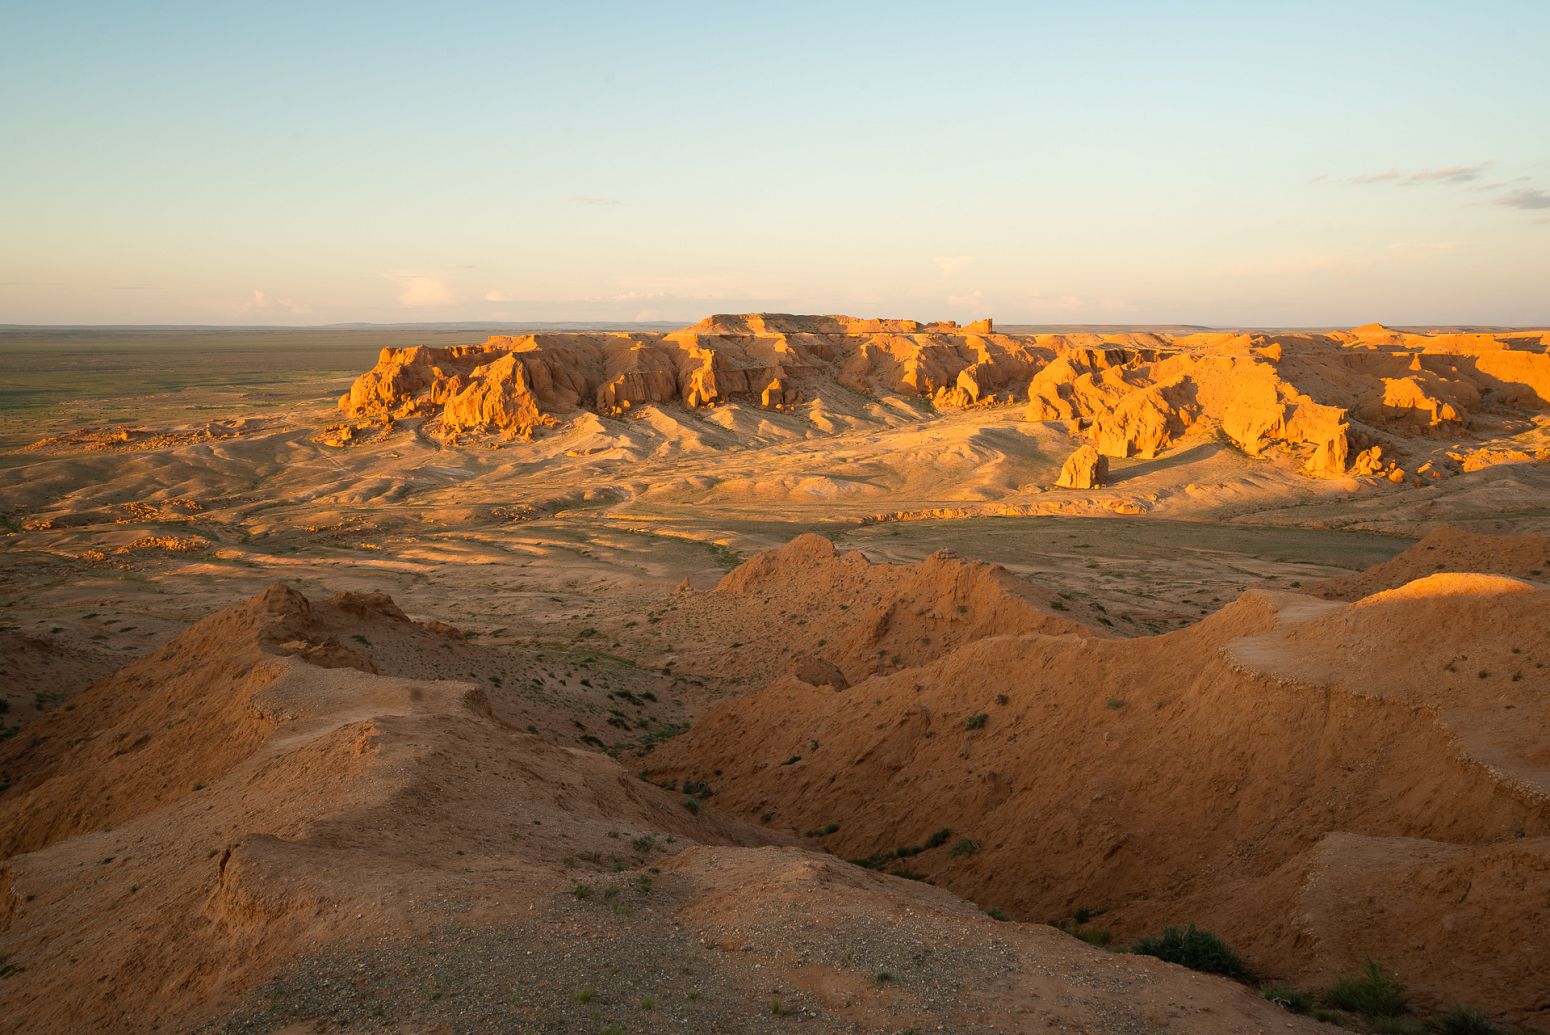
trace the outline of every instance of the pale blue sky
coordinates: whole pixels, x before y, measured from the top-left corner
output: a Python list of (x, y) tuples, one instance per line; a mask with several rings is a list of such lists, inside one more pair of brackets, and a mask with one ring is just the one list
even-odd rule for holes
[(763, 309), (1032, 322), (1184, 322), (1217, 324), (1550, 323), (1550, 2), (888, 3), (73, 3), (0, 1), (0, 322), (320, 323), (355, 320), (695, 319), (710, 312)]

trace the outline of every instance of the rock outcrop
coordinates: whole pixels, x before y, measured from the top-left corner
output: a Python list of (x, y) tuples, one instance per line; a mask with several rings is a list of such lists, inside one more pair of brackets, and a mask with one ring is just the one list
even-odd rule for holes
[(943, 410), (1023, 402), (1028, 420), (1068, 422), (1107, 458), (1154, 458), (1197, 431), (1216, 433), (1251, 457), (1288, 456), (1313, 477), (1372, 476), (1404, 481), (1412, 440), (1466, 434), (1483, 416), (1488, 422), (1550, 407), (1550, 351), (1545, 334), (1412, 334), (1371, 326), (1334, 334), (1156, 333), (1015, 335), (995, 332), (989, 320), (968, 325), (834, 316), (718, 315), (673, 333), (551, 333), (491, 338), (482, 345), (387, 349), (338, 404), (347, 419), (368, 424), (423, 417), (447, 437), (478, 432), (520, 438), (585, 411), (616, 418), (640, 406), (714, 407), (731, 401), (778, 411), (799, 408), (841, 388), (867, 395), (921, 397)]

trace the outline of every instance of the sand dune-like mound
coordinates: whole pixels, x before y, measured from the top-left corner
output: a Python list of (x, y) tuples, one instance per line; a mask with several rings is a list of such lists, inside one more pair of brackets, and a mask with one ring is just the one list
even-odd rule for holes
[(612, 416), (650, 404), (703, 408), (734, 401), (785, 411), (833, 395), (835, 390), (926, 398), (939, 409), (1021, 401), (1030, 420), (1066, 422), (1106, 457), (1154, 457), (1199, 427), (1216, 431), (1249, 456), (1289, 455), (1310, 476), (1439, 477), (1491, 463), (1544, 458), (1521, 450), (1465, 451), (1446, 461), (1411, 440), (1478, 436), (1493, 429), (1508, 412), (1541, 411), (1550, 406), (1550, 355), (1542, 339), (1521, 335), (1410, 334), (1367, 328), (1331, 334), (1001, 334), (986, 321), (973, 325), (776, 314), (718, 315), (674, 333), (544, 334), (491, 339), (481, 346), (389, 348), (338, 403), (346, 418), (371, 423), (410, 417), (433, 418), (442, 433), (486, 432), (520, 437), (584, 410)]
[(998, 567), (939, 552), (916, 566), (872, 562), (859, 551), (838, 551), (823, 535), (805, 534), (779, 548), (759, 554), (727, 574), (711, 592), (679, 595), (658, 628), (676, 645), (675, 664), (682, 671), (767, 680), (809, 658), (836, 669), (849, 682), (926, 663), (974, 640), (993, 635), (1033, 632), (1098, 635), (1098, 611), (1040, 590)]
[(1550, 538), (1533, 534), (1513, 535), (1493, 535), (1445, 526), (1432, 532), (1391, 560), (1363, 571), (1321, 582), (1309, 588), (1309, 592), (1329, 599), (1353, 600), (1399, 586), (1437, 572), (1495, 573), (1533, 580), (1550, 580)]
[[(1439, 576), (1345, 605), (1256, 590), (1188, 630), (1140, 639), (1108, 639), (1080, 631), (982, 635), (913, 665), (830, 687), (785, 673), (758, 692), (715, 704), (689, 733), (658, 748), (648, 761), (653, 780), (710, 782), (721, 807), (780, 826), (865, 865), (921, 877), (1024, 919), (1051, 920), (1090, 910), (1117, 936), (1130, 938), (1168, 924), (1199, 923), (1242, 947), (1262, 970), (1315, 984), (1378, 955), (1408, 982), (1418, 1000), (1439, 1007), (1466, 1000), (1518, 1021), (1540, 1020), (1550, 945), (1543, 930), (1527, 931), (1520, 910), (1544, 889), (1550, 853), (1550, 762), (1536, 733), (1549, 725), (1550, 589), (1494, 576)], [(1459, 959), (1444, 933), (1456, 927), (1475, 939), (1523, 939), (1512, 952)], [(1378, 869), (1331, 864), (1333, 837), (1354, 837)], [(1377, 871), (1417, 878), (1387, 887), (1388, 899), (1363, 911), (1339, 907), (1371, 893)], [(1524, 894), (1458, 896), (1474, 873)], [(777, 557), (749, 563), (763, 581), (778, 581)], [(1364, 921), (1380, 914), (1389, 926), (1379, 934), (1364, 930)]]

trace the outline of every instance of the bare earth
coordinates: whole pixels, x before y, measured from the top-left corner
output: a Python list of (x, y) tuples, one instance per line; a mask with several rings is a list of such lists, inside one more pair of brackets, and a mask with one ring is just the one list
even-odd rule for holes
[[(316, 357), (277, 343), (234, 368), (211, 346), (174, 379), (167, 357), (113, 352), (116, 377), (43, 384), (43, 352), (16, 353), (0, 440), (0, 1031), (654, 1031), (1269, 1032), (1345, 1028), (1419, 1032), (1462, 1003), (1505, 1030), (1550, 1031), (1550, 347), (1543, 330), (1005, 334), (990, 327), (756, 314), (714, 317), (681, 331), (543, 333), (376, 351), (345, 335)], [(1218, 934), (1253, 973), (1240, 981), (1117, 950), (1189, 923)], [(1325, 993), (1373, 959), (1405, 985), (1409, 1015), (1366, 1016)], [(1307, 990), (1321, 1019), (1283, 1008), (1265, 988)]]

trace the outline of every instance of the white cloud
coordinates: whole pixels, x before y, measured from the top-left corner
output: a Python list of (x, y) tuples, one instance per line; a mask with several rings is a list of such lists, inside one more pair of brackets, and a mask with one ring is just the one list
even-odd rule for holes
[(398, 301), (400, 306), (411, 308), (435, 307), (455, 304), (456, 299), (444, 281), (437, 277), (417, 274), (383, 274), (384, 278), (394, 282), (398, 286), (399, 296)]
[(944, 278), (950, 278), (977, 261), (975, 256), (936, 256), (933, 260)]
[(484, 300), (488, 302), (501, 303), (510, 302), (514, 300), (508, 293), (495, 289), (491, 289), (485, 293)]
[(243, 313), (258, 312), (283, 312), (295, 315), (304, 315), (313, 311), (309, 305), (282, 298), (271, 298), (266, 291), (256, 288), (252, 290), (250, 299), (239, 306), (238, 311)]

